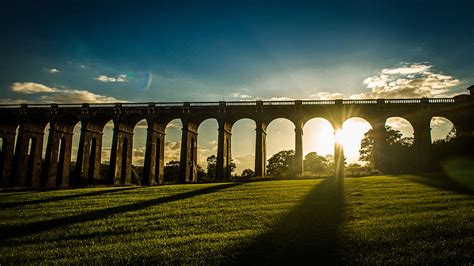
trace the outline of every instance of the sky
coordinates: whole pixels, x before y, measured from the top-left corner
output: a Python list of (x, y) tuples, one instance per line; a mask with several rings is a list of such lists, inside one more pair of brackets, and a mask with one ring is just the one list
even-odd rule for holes
[[(192, 101), (296, 99), (444, 97), (448, 97), (467, 92), (466, 88), (474, 83), (474, 25), (471, 12), (474, 7), (473, 1), (349, 1), (207, 1), (19, 1), (2, 4), (0, 12), (0, 103), (39, 102), (107, 102)], [(234, 160), (248, 168), (253, 159), (253, 121), (240, 121), (232, 130), (246, 134), (246, 139), (232, 139)], [(269, 125), (268, 156), (282, 149), (294, 149), (294, 129), (284, 120)], [(305, 153), (315, 149), (318, 153), (329, 153), (330, 148), (323, 148), (328, 129), (323, 121), (313, 120), (305, 131)], [(217, 123), (207, 120), (200, 128), (201, 136), (199, 142), (202, 158), (215, 152)], [(167, 154), (175, 154), (179, 145), (180, 123), (175, 121), (168, 127)], [(145, 128), (136, 128), (135, 160), (138, 164), (144, 141), (137, 139)], [(436, 118), (432, 126), (442, 128), (439, 137), (449, 130), (449, 122)], [(410, 136), (410, 126), (401, 120), (395, 120), (401, 131)], [(107, 159), (108, 138), (107, 133), (104, 137), (104, 154)]]

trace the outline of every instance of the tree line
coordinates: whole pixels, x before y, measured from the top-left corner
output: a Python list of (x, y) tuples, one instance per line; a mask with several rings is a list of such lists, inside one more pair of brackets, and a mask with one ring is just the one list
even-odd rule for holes
[[(416, 172), (416, 155), (413, 137), (404, 137), (400, 131), (386, 125), (383, 135), (382, 151), (379, 155), (377, 167), (374, 163), (374, 133), (372, 129), (366, 132), (361, 142), (359, 163), (347, 164), (345, 159), (346, 176), (361, 176), (375, 174), (394, 174)], [(431, 158), (425, 158), (429, 161), (430, 171), (439, 171), (443, 162), (453, 157), (474, 157), (474, 136), (467, 134), (457, 134), (454, 126), (444, 139), (434, 141), (430, 147)], [(267, 164), (267, 175), (279, 177), (295, 177), (295, 150), (282, 150), (271, 157)], [(324, 177), (333, 175), (334, 169), (334, 155), (320, 155), (315, 152), (311, 152), (305, 155), (303, 162), (305, 174), (309, 176)], [(216, 175), (217, 155), (212, 155), (207, 158), (205, 168), (197, 164), (198, 181), (213, 181), (217, 179)], [(165, 183), (177, 183), (179, 174), (180, 161), (172, 160), (165, 164), (164, 169)], [(236, 173), (236, 164), (231, 160), (230, 170), (234, 180), (254, 178), (254, 170), (245, 168), (240, 174)], [(143, 177), (143, 167), (132, 165), (132, 183), (141, 184)], [(108, 164), (101, 164), (100, 175), (106, 177), (108, 169)]]

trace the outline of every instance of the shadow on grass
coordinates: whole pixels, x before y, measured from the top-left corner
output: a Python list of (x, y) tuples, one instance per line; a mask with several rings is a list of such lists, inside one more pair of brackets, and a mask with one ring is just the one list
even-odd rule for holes
[(239, 254), (235, 257), (230, 254), (236, 264), (266, 265), (283, 264), (287, 265), (300, 264), (335, 263), (340, 262), (338, 244), (338, 234), (342, 219), (344, 201), (343, 186), (343, 180), (326, 179), (313, 188), (303, 201), (293, 209), (277, 224), (267, 233), (260, 236), (254, 242), (247, 246), (243, 250), (233, 251)]
[(0, 191), (0, 198), (12, 197), (13, 196), (25, 195), (34, 193), (34, 191), (24, 191), (18, 192), (4, 191)]
[(42, 199), (28, 201), (14, 202), (9, 202), (1, 204), (0, 203), (0, 208), (22, 207), (22, 206), (38, 204), (54, 202), (65, 200), (69, 200), (77, 198), (92, 196), (97, 196), (105, 194), (130, 190), (139, 188), (137, 187), (127, 187), (125, 188), (109, 189), (83, 193), (69, 195), (59, 196)]
[(474, 195), (474, 191), (457, 183), (443, 173), (426, 173), (422, 174), (412, 175), (408, 176), (404, 175), (399, 177), (400, 178), (420, 184), (452, 192), (466, 194), (470, 195)]
[(102, 209), (88, 212), (72, 216), (65, 217), (48, 220), (29, 223), (15, 226), (4, 226), (0, 228), (0, 246), (9, 245), (6, 240), (44, 232), (54, 229), (79, 223), (92, 221), (102, 219), (114, 215), (141, 210), (145, 208), (158, 205), (185, 199), (201, 195), (208, 194), (236, 186), (242, 183), (229, 183), (205, 188), (169, 196), (147, 200), (135, 203)]

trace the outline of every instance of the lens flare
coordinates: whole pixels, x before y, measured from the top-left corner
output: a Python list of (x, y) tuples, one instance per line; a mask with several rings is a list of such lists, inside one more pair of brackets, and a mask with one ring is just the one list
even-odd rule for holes
[(345, 138), (343, 130), (337, 129), (339, 130), (336, 130), (334, 135), (334, 139), (336, 143), (343, 144), (343, 143), (345, 140)]
[(153, 75), (151, 71), (148, 71), (146, 75), (145, 81), (146, 79), (146, 84), (144, 88), (145, 91), (148, 92), (151, 86), (152, 81), (153, 79)]

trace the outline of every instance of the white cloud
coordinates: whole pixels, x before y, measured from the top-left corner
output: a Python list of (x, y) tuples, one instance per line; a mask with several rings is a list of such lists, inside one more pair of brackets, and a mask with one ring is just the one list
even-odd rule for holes
[(144, 164), (145, 151), (145, 147), (140, 147), (142, 148), (133, 148), (132, 164), (138, 166), (138, 165), (143, 166)]
[(254, 170), (255, 162), (255, 155), (253, 154), (247, 154), (245, 155), (233, 157), (233, 160), (236, 165), (236, 171), (235, 173), (240, 175), (244, 169), (250, 169)]
[(27, 100), (17, 99), (6, 98), (2, 98), (1, 100), (0, 98), (0, 104), (21, 104), (28, 103), (28, 101)]
[(112, 97), (95, 94), (89, 91), (81, 90), (59, 90), (55, 93), (50, 95), (44, 95), (39, 98), (44, 102), (68, 103), (109, 103), (124, 102)]
[(63, 89), (52, 88), (42, 84), (30, 82), (16, 82), (11, 84), (11, 90), (16, 93), (33, 95), (34, 94), (40, 94), (37, 100), (31, 100), (27, 101), (22, 99), (15, 99), (9, 103), (18, 102), (41, 102), (68, 103), (107, 103), (124, 102), (117, 99), (113, 97), (101, 95), (96, 94), (85, 90)]
[(263, 99), (265, 101), (291, 101), (295, 100), (294, 98), (286, 97), (271, 97), (273, 98)]
[(386, 124), (396, 129), (408, 127), (412, 127), (412, 125), (410, 123), (410, 122), (403, 118), (399, 117), (392, 117), (388, 119), (387, 118)]
[(127, 77), (125, 74), (121, 74), (116, 77), (109, 77), (106, 75), (99, 75), (99, 76), (94, 78), (94, 80), (97, 80), (103, 82), (112, 82), (110, 83), (119, 82), (128, 82)]
[(171, 142), (165, 142), (165, 152), (166, 160), (169, 161), (174, 160), (178, 160), (179, 162), (180, 156), (181, 143), (178, 141), (173, 141)]
[(410, 65), (404, 65), (403, 67), (388, 69), (384, 69), (380, 72), (383, 74), (392, 75), (405, 75), (421, 73), (431, 68), (432, 67), (431, 65), (419, 64), (414, 64)]
[(344, 94), (340, 93), (322, 92), (321, 92), (314, 94), (310, 95), (310, 98), (318, 100), (325, 100), (340, 99), (344, 98)]
[(25, 94), (47, 93), (52, 93), (58, 91), (56, 88), (52, 88), (38, 83), (30, 82), (14, 82), (11, 86), (11, 90), (18, 93)]
[(233, 93), (230, 95), (234, 98), (242, 100), (248, 100), (255, 97), (252, 97), (254, 96), (249, 95), (236, 92), (237, 93)]
[(377, 75), (366, 78), (363, 82), (370, 91), (352, 95), (349, 97), (353, 99), (370, 98), (409, 98), (432, 97), (451, 97), (455, 94), (451, 90), (460, 83), (458, 79), (453, 78), (452, 76), (432, 72), (433, 66), (424, 64), (404, 64), (404, 66), (395, 68), (381, 70)]
[(175, 122), (171, 122), (167, 124), (166, 128), (174, 128), (179, 129), (180, 127), (180, 125), (173, 123)]
[(431, 121), (431, 125), (434, 127), (437, 127), (442, 126), (446, 124), (447, 124), (451, 125), (452, 123), (447, 119), (443, 117), (433, 117)]
[(46, 69), (46, 71), (52, 74), (58, 73), (61, 71), (55, 68), (50, 68), (52, 69)]

